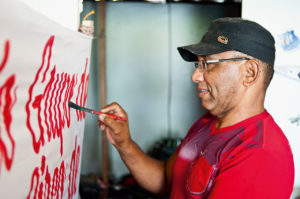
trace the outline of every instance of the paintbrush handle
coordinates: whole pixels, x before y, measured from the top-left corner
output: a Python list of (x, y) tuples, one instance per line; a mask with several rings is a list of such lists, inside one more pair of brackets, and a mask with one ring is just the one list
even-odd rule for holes
[(94, 114), (101, 115), (99, 114), (104, 114), (108, 116), (114, 118), (112, 119), (123, 121), (127, 121), (127, 119), (125, 118), (123, 118), (119, 116), (107, 113), (95, 111), (96, 110), (92, 110), (93, 115)]
[(87, 108), (80, 106), (70, 101), (68, 102), (70, 103), (68, 103), (70, 107), (75, 108), (75, 109), (87, 112), (98, 115), (103, 114), (107, 115), (107, 116), (111, 117), (116, 120), (124, 121), (128, 121), (127, 120), (126, 118), (123, 118), (119, 116), (107, 113), (101, 112)]

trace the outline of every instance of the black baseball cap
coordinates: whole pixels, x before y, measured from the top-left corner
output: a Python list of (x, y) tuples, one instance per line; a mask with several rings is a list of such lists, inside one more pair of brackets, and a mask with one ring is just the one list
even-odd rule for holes
[(193, 62), (198, 60), (197, 56), (203, 56), (215, 54), (233, 50), (241, 52), (251, 56), (267, 63), (273, 67), (275, 58), (275, 41), (271, 33), (259, 24), (258, 23), (240, 18), (231, 18), (227, 17), (225, 18), (221, 18), (214, 20), (208, 30), (204, 35), (199, 43), (187, 46), (177, 47), (180, 54), (185, 61)]

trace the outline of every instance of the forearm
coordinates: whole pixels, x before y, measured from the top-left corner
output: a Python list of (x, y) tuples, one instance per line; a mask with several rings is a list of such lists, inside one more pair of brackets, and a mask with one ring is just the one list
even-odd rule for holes
[(136, 143), (132, 141), (127, 146), (122, 149), (117, 149), (119, 152), (121, 157), (133, 176), (140, 185), (147, 190), (153, 193), (157, 194), (161, 194), (167, 192), (167, 188), (168, 186), (165, 168), (165, 162), (157, 160), (151, 157), (144, 153)]
[[(157, 160), (152, 158), (144, 153), (140, 148), (131, 138), (129, 130), (128, 121), (117, 121), (110, 117), (105, 117), (107, 115), (101, 114), (98, 121), (101, 129), (106, 134), (107, 138), (112, 145), (114, 145), (119, 152), (121, 157), (134, 177), (140, 185), (149, 191), (158, 194), (167, 192), (170, 184), (171, 174), (170, 172), (172, 167), (173, 161), (176, 156), (174, 154), (173, 158), (169, 158), (166, 164), (162, 161)], [(123, 118), (129, 119), (126, 113), (117, 103), (113, 103), (102, 109), (101, 112), (115, 114)]]

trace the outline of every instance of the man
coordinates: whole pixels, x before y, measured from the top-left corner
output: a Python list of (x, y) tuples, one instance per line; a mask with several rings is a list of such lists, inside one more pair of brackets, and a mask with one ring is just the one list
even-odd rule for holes
[[(264, 109), (264, 101), (267, 88), (272, 78), (275, 56), (275, 42), (273, 36), (264, 28), (257, 23), (239, 18), (222, 18), (214, 21), (199, 43), (178, 48), (179, 52), (185, 61), (196, 62), (196, 67), (191, 80), (197, 84), (198, 95), (208, 112), (204, 115), (193, 125), (180, 145), (166, 163), (153, 159), (145, 154), (130, 137), (128, 123), (100, 115), (99, 120), (100, 129), (104, 130), (109, 140), (119, 152), (121, 157), (138, 183), (146, 189), (154, 193), (170, 193), (170, 198), (246, 199), (289, 199), (293, 188), (294, 176), (294, 163), (288, 141), (269, 113)], [(113, 103), (100, 111), (116, 114), (127, 119), (127, 113), (117, 104)]]

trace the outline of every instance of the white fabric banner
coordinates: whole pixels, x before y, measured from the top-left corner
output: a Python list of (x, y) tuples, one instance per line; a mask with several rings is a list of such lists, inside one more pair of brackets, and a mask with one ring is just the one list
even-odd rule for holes
[(91, 38), (63, 27), (57, 24), (19, 2), (13, 1), (0, 1), (0, 24), (1, 28), (0, 35), (0, 198), (78, 198), (80, 166), (85, 114), (68, 107), (68, 102), (71, 101), (84, 106), (86, 101), (89, 72), (89, 59), (91, 51)]

